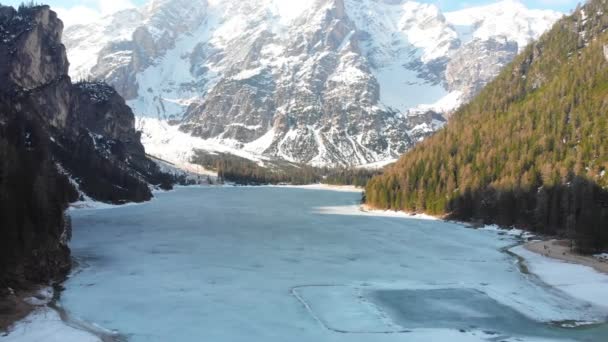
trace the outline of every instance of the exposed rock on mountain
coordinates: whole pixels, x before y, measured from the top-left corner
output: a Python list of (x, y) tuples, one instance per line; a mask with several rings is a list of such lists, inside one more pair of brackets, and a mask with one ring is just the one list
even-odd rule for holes
[[(517, 52), (547, 29), (561, 15), (555, 12), (529, 10), (519, 2), (508, 0), (493, 5), (444, 14), (434, 5), (402, 0), (304, 0), (295, 3), (289, 0), (206, 0), (193, 3), (180, 0), (155, 0), (140, 9), (123, 11), (92, 24), (70, 27), (66, 34), (68, 50), (75, 64), (71, 75), (106, 80), (128, 99), (136, 115), (161, 120), (160, 124), (148, 119), (141, 122), (144, 129), (166, 125), (167, 120), (180, 125), (181, 131), (198, 138), (190, 141), (201, 148), (217, 145), (251, 155), (319, 165), (334, 164), (358, 165), (393, 159), (444, 124), (444, 119), (427, 113), (447, 114), (478, 92)], [(179, 147), (173, 136), (155, 136), (172, 128), (147, 130), (152, 137), (147, 140), (154, 152), (170, 160), (187, 158), (193, 154)], [(173, 144), (176, 150), (170, 151), (161, 145)]]
[(518, 47), (517, 43), (513, 41), (492, 39), (485, 40), (475, 39), (458, 50), (447, 64), (445, 75), (446, 82), (450, 90), (455, 91), (461, 91), (463, 98), (470, 99), (481, 90), (485, 84), (494, 78), (506, 64), (510, 62), (518, 54)]
[(73, 85), (68, 74), (68, 61), (61, 40), (63, 24), (48, 6), (22, 7), (18, 10), (0, 5), (0, 288), (26, 286), (29, 282), (40, 283), (59, 276), (69, 269), (70, 261), (67, 243), (70, 235), (69, 220), (63, 215), (68, 203), (84, 196), (107, 202), (143, 201), (151, 198), (150, 185), (170, 187), (173, 179), (159, 171), (158, 166), (147, 159), (138, 133), (134, 128), (134, 115), (120, 95), (108, 85), (95, 82), (83, 82)]

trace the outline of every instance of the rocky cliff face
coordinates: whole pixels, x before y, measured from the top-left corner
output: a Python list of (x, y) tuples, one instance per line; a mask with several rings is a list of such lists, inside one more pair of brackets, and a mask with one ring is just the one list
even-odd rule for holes
[[(180, 124), (181, 131), (197, 138), (189, 140), (190, 145), (205, 149), (212, 145), (250, 155), (319, 165), (336, 164), (360, 165), (395, 158), (414, 144), (443, 125), (445, 121), (439, 114), (449, 113), (476, 93), (532, 39), (536, 38), (561, 16), (556, 12), (528, 10), (519, 2), (508, 0), (489, 6), (444, 14), (436, 6), (403, 0), (304, 0), (296, 2), (284, 0), (241, 0), (186, 2), (179, 0), (152, 1), (142, 8), (120, 12), (95, 23), (68, 28), (66, 39), (69, 53), (76, 62), (72, 74), (106, 80), (127, 98), (137, 115)], [(189, 151), (180, 150), (174, 136), (155, 136), (171, 129), (148, 130), (150, 148), (174, 162)], [(145, 120), (144, 128), (158, 126)], [(176, 146), (173, 152), (160, 144)]]
[(95, 82), (81, 82), (73, 85), (67, 71), (69, 65), (64, 46), (61, 42), (63, 24), (48, 6), (22, 7), (18, 10), (0, 5), (0, 261), (0, 288), (25, 286), (31, 282), (43, 282), (65, 273), (70, 267), (69, 250), (66, 245), (70, 235), (69, 219), (63, 215), (68, 203), (84, 196), (108, 202), (143, 201), (151, 198), (150, 185), (170, 186), (171, 178), (161, 173), (156, 165), (147, 159), (139, 134), (134, 128), (134, 115), (120, 95), (107, 84)]
[(476, 39), (465, 45), (455, 53), (447, 64), (445, 74), (445, 79), (449, 89), (453, 91), (461, 91), (463, 98), (470, 99), (474, 97), (483, 87), (499, 73), (501, 69), (516, 57), (518, 53), (518, 43), (502, 38), (484, 40)]
[(1, 67), (0, 74), (3, 78), (24, 89), (33, 89), (56, 80), (61, 77), (68, 74), (68, 63), (64, 46), (46, 42), (61, 42), (61, 33), (63, 29), (63, 24), (52, 11), (37, 11), (25, 16), (11, 7), (2, 7), (0, 11), (1, 33), (2, 43), (8, 46), (2, 50), (4, 62)]

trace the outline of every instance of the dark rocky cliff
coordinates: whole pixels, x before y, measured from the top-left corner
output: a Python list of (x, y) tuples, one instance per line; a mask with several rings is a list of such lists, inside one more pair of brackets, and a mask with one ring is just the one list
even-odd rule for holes
[(0, 295), (9, 288), (24, 288), (31, 284), (47, 282), (66, 273), (70, 267), (69, 249), (67, 245), (70, 235), (69, 219), (64, 213), (69, 202), (74, 201), (84, 194), (98, 200), (112, 203), (139, 202), (151, 199), (151, 187), (171, 188), (172, 177), (161, 173), (157, 165), (148, 159), (140, 140), (140, 133), (134, 129), (134, 114), (114, 89), (102, 83), (92, 82), (72, 83), (68, 75), (69, 65), (61, 39), (63, 24), (48, 6), (21, 7), (17, 10), (10, 7), (0, 6)]

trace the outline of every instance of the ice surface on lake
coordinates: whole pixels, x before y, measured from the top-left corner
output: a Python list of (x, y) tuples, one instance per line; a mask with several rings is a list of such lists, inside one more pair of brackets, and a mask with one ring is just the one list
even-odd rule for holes
[(546, 286), (536, 277), (521, 273), (517, 258), (503, 251), (515, 243), (515, 237), (490, 231), (475, 231), (456, 224), (396, 216), (357, 213), (358, 193), (289, 188), (211, 188), (182, 188), (170, 193), (161, 193), (150, 204), (103, 210), (80, 210), (72, 212), (74, 228), (73, 253), (80, 266), (66, 285), (61, 304), (73, 316), (121, 333), (131, 341), (225, 342), (256, 341), (272, 342), (349, 341), (608, 341), (608, 330), (605, 325), (583, 329), (562, 329), (548, 321), (603, 321), (607, 316), (601, 309)]

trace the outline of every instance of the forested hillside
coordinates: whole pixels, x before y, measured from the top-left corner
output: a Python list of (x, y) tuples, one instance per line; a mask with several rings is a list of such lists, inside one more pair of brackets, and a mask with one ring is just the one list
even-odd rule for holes
[(537, 42), (531, 45), (470, 103), (459, 110), (447, 127), (409, 152), (396, 164), (367, 184), (367, 203), (373, 207), (443, 214), (455, 219), (522, 227), (549, 234), (559, 234), (577, 239), (577, 247), (585, 252), (593, 252), (608, 247), (608, 100), (608, 3), (604, 0), (593, 0), (561, 20)]
[(209, 153), (198, 149), (191, 162), (217, 172), (219, 183), (228, 182), (243, 185), (254, 185), (281, 184), (304, 185), (320, 183), (335, 185), (352, 185), (362, 187), (374, 176), (381, 172), (377, 170), (373, 170), (353, 168), (321, 168), (282, 161), (267, 161), (262, 165), (244, 158), (224, 153)]

